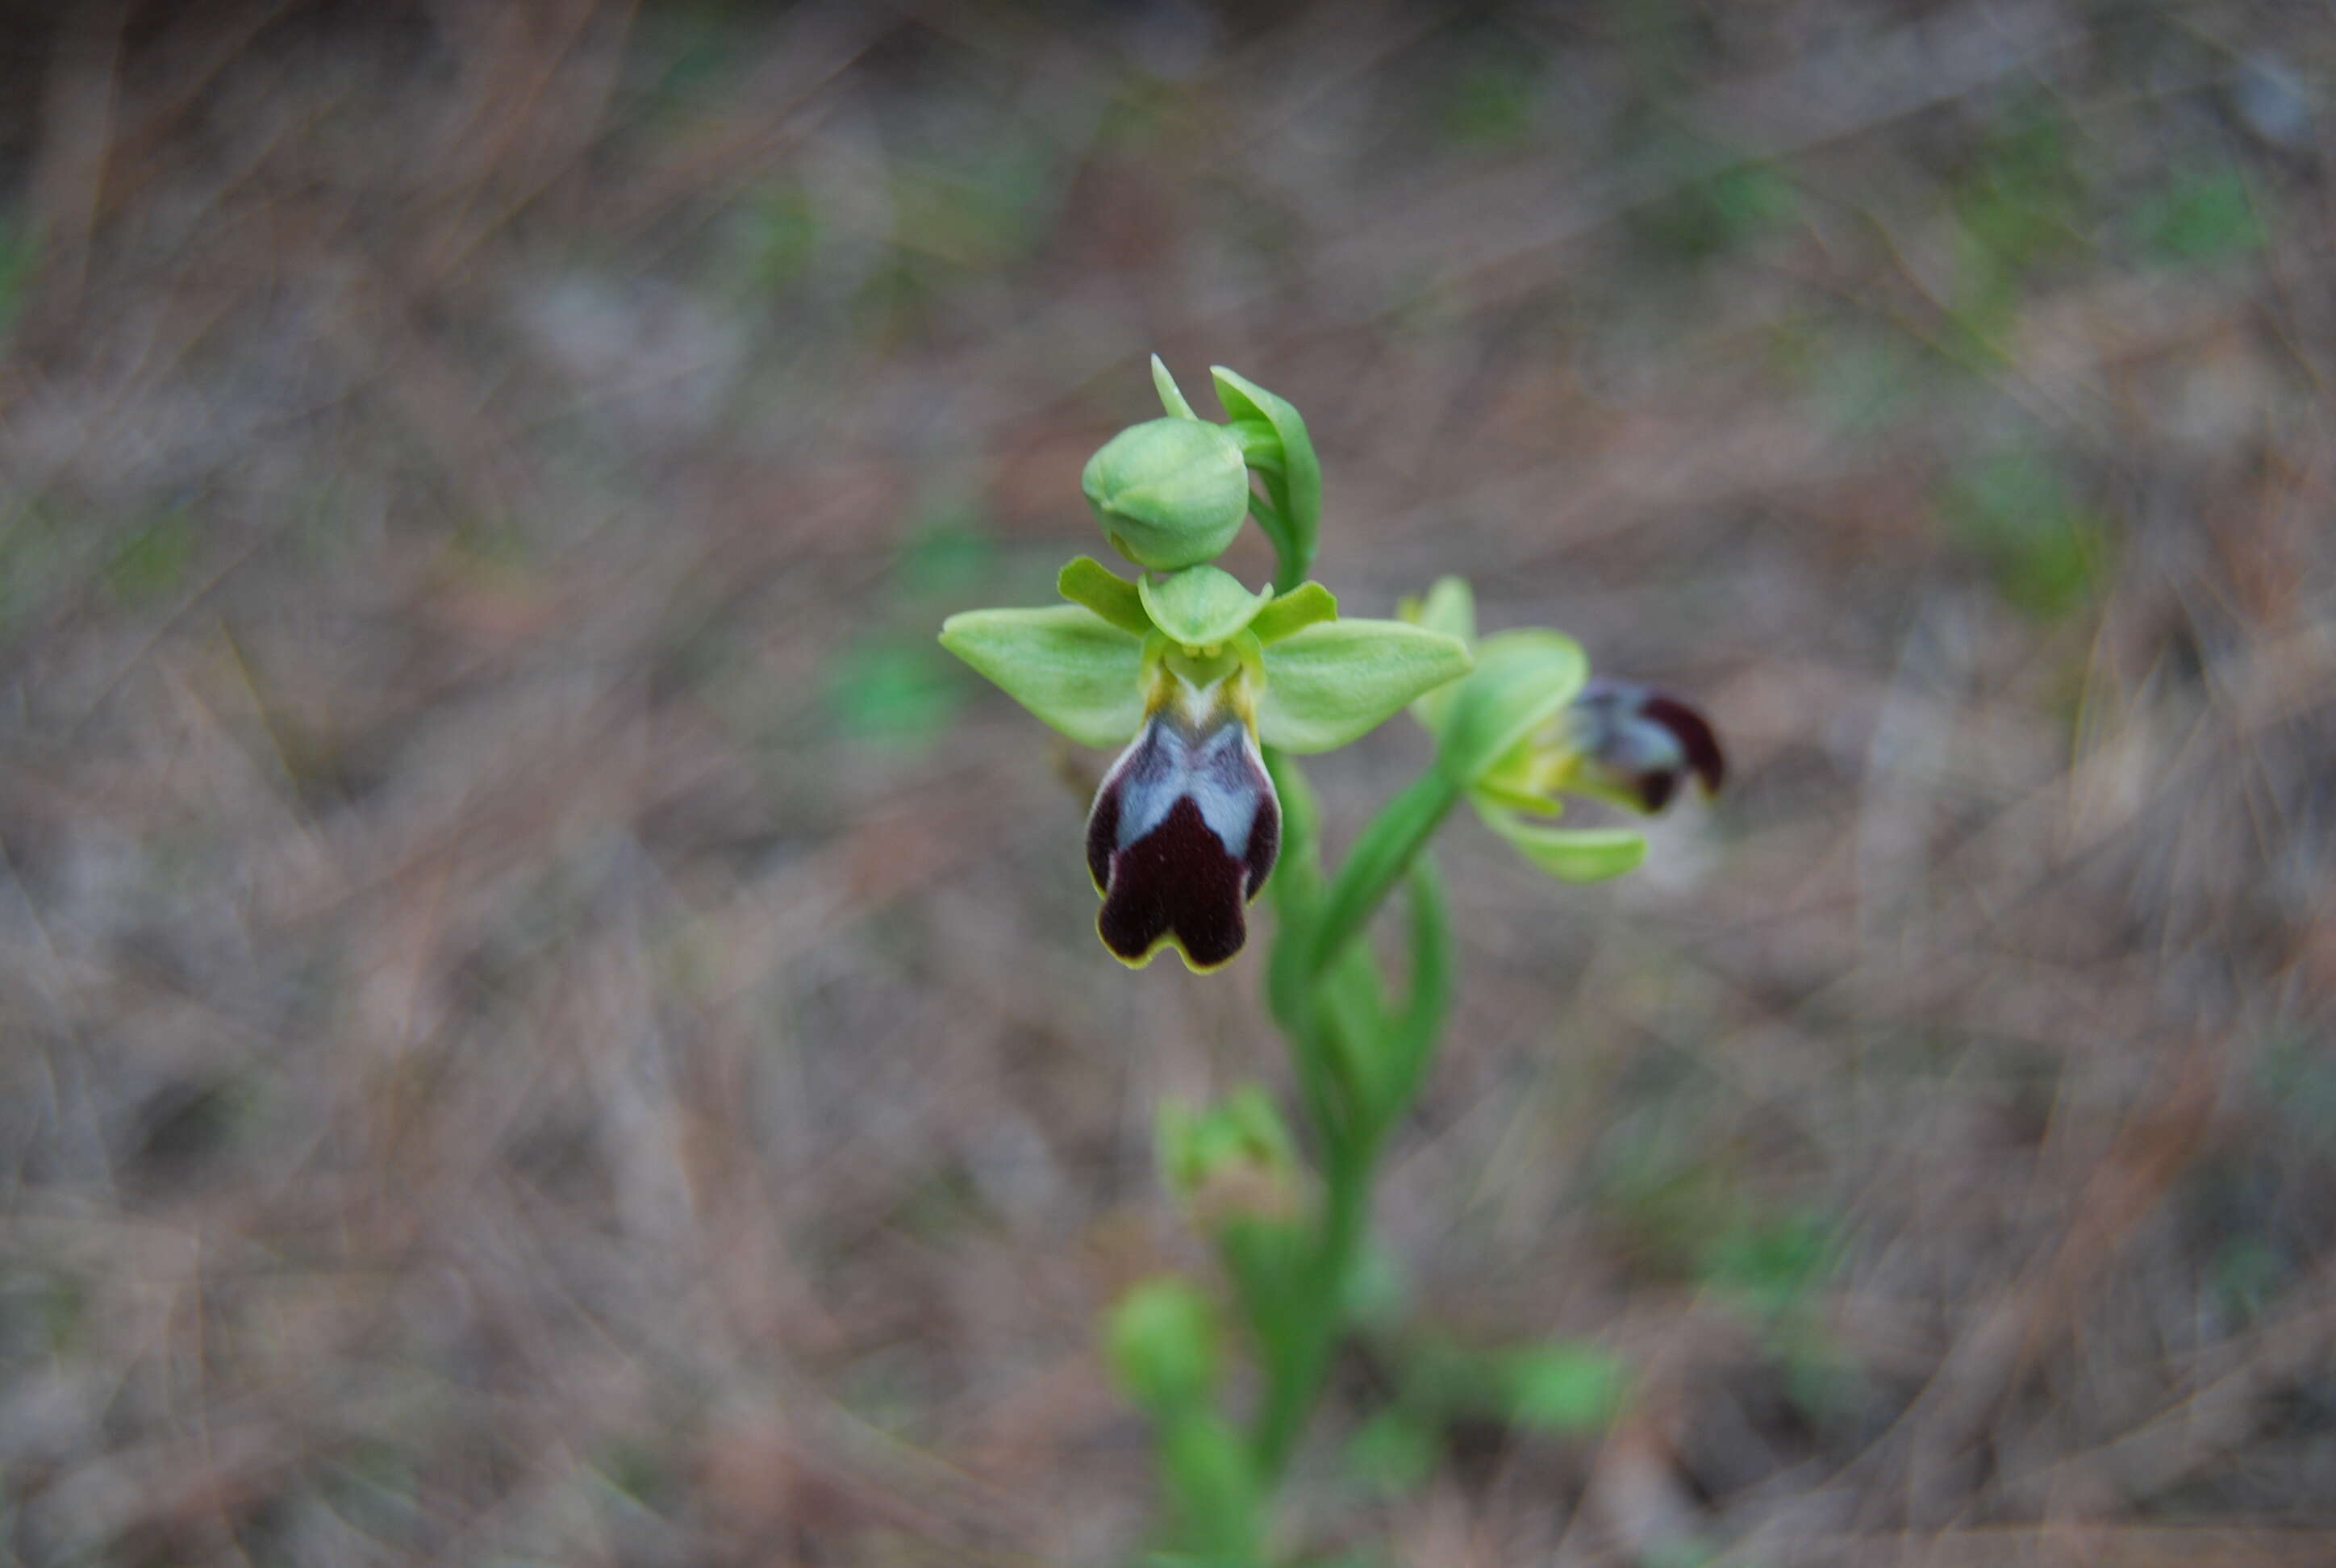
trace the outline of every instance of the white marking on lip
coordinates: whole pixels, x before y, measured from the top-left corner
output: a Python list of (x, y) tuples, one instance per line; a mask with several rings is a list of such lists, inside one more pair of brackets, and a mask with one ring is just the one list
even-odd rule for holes
[(1230, 857), (1244, 859), (1264, 791), (1270, 787), (1241, 719), (1225, 701), (1222, 681), (1202, 688), (1182, 681), (1169, 710), (1157, 712), (1118, 769), (1119, 816), (1114, 847), (1124, 850), (1144, 838), (1163, 822), (1178, 799), (1190, 797)]

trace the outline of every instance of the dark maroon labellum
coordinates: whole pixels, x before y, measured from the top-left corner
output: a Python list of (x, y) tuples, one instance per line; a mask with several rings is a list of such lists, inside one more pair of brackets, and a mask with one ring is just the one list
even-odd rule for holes
[(1647, 813), (1660, 812), (1674, 798), (1686, 775), (1693, 774), (1707, 794), (1718, 793), (1725, 777), (1725, 759), (1715, 731), (1700, 711), (1669, 694), (1635, 683), (1602, 678), (1591, 680), (1576, 698), (1572, 710), (1574, 738), (1601, 782), (1633, 794)]
[(1141, 965), (1163, 943), (1173, 943), (1194, 969), (1214, 969), (1235, 956), (1246, 940), (1245, 904), (1260, 892), (1279, 852), (1279, 803), (1246, 726), (1229, 711), (1197, 727), (1172, 709), (1155, 714), (1105, 777), (1090, 812), (1086, 844), (1090, 872), (1105, 900), (1097, 928), (1106, 947), (1124, 962)]

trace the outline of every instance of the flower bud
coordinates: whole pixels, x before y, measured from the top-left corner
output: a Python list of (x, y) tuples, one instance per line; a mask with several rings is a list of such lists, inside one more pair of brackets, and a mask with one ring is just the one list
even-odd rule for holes
[(1158, 1124), (1158, 1144), (1163, 1173), (1170, 1190), (1204, 1227), (1241, 1219), (1293, 1220), (1301, 1209), (1298, 1160), (1291, 1136), (1262, 1089), (1251, 1084), (1239, 1088), (1222, 1104), (1198, 1111), (1173, 1100), (1162, 1106)]
[(1162, 1276), (1137, 1285), (1109, 1314), (1105, 1338), (1107, 1361), (1116, 1381), (1134, 1402), (1153, 1412), (1188, 1407), (1202, 1399), (1214, 1385), (1218, 1370), (1215, 1328), (1209, 1307), (1193, 1287), (1176, 1276)]
[(1222, 425), (1169, 416), (1132, 426), (1113, 438), (1090, 459), (1082, 475), (1083, 491), (1113, 548), (1138, 565), (1171, 571), (1211, 560), (1228, 548), (1251, 506), (1249, 479), (1239, 438)]

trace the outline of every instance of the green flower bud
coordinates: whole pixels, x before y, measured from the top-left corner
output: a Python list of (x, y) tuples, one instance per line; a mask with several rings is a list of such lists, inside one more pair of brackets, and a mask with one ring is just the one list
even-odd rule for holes
[(1227, 549), (1250, 509), (1251, 493), (1241, 440), (1222, 426), (1186, 418), (1164, 417), (1123, 430), (1091, 458), (1082, 475), (1082, 490), (1113, 548), (1138, 565), (1171, 571), (1210, 560)]
[(1216, 1331), (1210, 1308), (1192, 1285), (1171, 1274), (1142, 1282), (1119, 1302), (1108, 1318), (1105, 1336), (1107, 1362), (1116, 1381), (1134, 1402), (1154, 1414), (1190, 1407), (1202, 1400), (1213, 1388), (1218, 1373)]
[(1265, 1092), (1254, 1084), (1237, 1088), (1222, 1104), (1198, 1111), (1175, 1100), (1163, 1104), (1157, 1122), (1157, 1139), (1163, 1174), (1172, 1192), (1204, 1227), (1241, 1219), (1290, 1220), (1300, 1212), (1299, 1168), (1293, 1140)]

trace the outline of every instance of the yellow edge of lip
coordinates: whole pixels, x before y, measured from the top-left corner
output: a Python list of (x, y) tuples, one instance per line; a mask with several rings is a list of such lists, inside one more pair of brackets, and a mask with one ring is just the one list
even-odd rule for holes
[(1105, 944), (1105, 950), (1114, 959), (1131, 970), (1144, 970), (1164, 950), (1173, 950), (1190, 972), (1199, 975), (1211, 974), (1221, 970), (1240, 956), (1240, 949), (1219, 964), (1206, 965), (1196, 963), (1180, 940), (1172, 933), (1162, 937), (1140, 957), (1132, 959), (1124, 957)]

